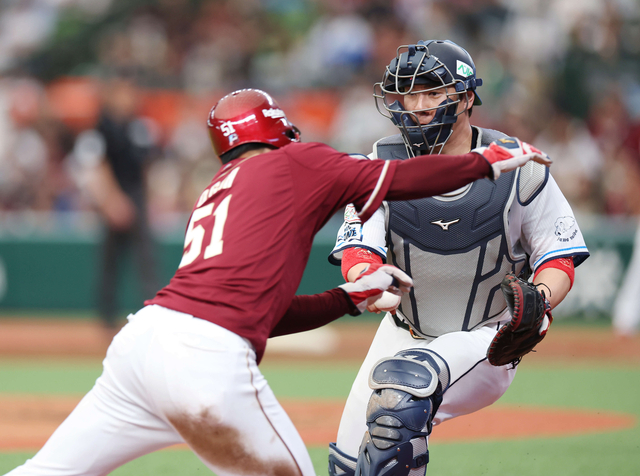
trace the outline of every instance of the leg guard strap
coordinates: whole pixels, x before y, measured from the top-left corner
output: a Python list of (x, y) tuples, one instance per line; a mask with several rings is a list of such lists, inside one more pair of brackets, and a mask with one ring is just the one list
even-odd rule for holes
[(344, 453), (338, 449), (335, 443), (330, 443), (329, 448), (329, 469), (328, 467), (329, 476), (354, 476), (357, 462), (357, 459), (350, 456)]
[(401, 355), (391, 358), (383, 359), (376, 364), (372, 370), (369, 382), (374, 391), (369, 401), (367, 409), (367, 422), (368, 430), (365, 434), (360, 449), (355, 476), (414, 476), (425, 475), (427, 464), (429, 460), (427, 438), (432, 429), (432, 420), (442, 400), (442, 385), (438, 378), (438, 373), (426, 359), (419, 359)]

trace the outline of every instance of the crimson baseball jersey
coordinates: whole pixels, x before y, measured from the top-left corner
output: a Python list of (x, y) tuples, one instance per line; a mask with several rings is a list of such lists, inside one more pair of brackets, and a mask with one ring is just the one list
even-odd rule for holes
[(379, 207), (389, 187), (397, 162), (353, 158), (320, 143), (293, 143), (282, 148), (248, 158), (233, 160), (221, 169), (201, 195), (194, 208), (186, 231), (184, 253), (178, 269), (170, 283), (144, 304), (156, 304), (210, 321), (247, 339), (253, 344), (259, 361), (262, 357), (269, 334), (289, 306), (301, 280), (315, 235), (333, 214), (349, 203), (354, 203), (364, 222)]

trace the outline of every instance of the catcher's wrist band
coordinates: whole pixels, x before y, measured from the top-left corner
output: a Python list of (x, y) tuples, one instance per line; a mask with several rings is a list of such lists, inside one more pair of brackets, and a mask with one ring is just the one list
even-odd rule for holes
[(539, 266), (535, 272), (534, 279), (543, 270), (547, 268), (553, 268), (558, 269), (566, 273), (570, 280), (570, 290), (572, 287), (574, 282), (575, 276), (575, 269), (572, 257), (564, 257), (562, 258), (557, 258), (546, 262)]

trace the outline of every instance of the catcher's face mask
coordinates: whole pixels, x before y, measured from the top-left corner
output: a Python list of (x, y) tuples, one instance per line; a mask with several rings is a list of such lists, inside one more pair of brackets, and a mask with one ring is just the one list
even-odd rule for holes
[[(390, 119), (399, 129), (412, 155), (432, 153), (435, 147), (444, 145), (449, 139), (458, 116), (467, 108), (459, 108), (458, 104), (467, 99), (466, 91), (473, 91), (482, 84), (482, 80), (475, 77), (475, 67), (469, 53), (451, 41), (429, 40), (399, 47), (396, 56), (386, 68), (381, 82), (374, 85), (374, 97), (378, 111)], [(419, 100), (413, 100), (413, 96), (434, 94), (436, 92), (442, 95), (439, 102), (435, 104)], [(479, 97), (475, 95), (474, 104), (481, 104)], [(429, 117), (430, 121), (426, 122), (424, 117)]]

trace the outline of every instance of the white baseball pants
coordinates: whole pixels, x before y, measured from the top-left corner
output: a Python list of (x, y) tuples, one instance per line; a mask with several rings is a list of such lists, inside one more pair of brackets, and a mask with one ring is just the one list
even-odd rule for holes
[(207, 467), (219, 476), (252, 474), (309, 476), (315, 473), (304, 443), (257, 367), (252, 346), (240, 336), (209, 322), (155, 305), (146, 307), (129, 318), (129, 322), (114, 339), (104, 361), (104, 371), (92, 389), (34, 457), (8, 474), (12, 476), (91, 476), (106, 475), (119, 466), (142, 455), (177, 443), (187, 443)]
[(495, 402), (505, 393), (515, 376), (516, 370), (511, 366), (493, 367), (486, 359), (486, 352), (496, 332), (497, 325), (486, 326), (469, 332), (453, 332), (432, 340), (414, 339), (407, 330), (398, 327), (394, 324), (391, 314), (387, 314), (381, 323), (367, 355), (355, 379), (344, 409), (338, 432), (336, 444), (341, 451), (355, 459), (366, 428), (366, 407), (372, 392), (368, 384), (368, 379), (371, 369), (381, 358), (394, 356), (399, 351), (412, 348), (429, 349), (436, 353), (448, 363), (450, 372), (450, 384), (443, 396), (443, 400), (432, 422), (437, 425), (449, 419), (477, 411)]

